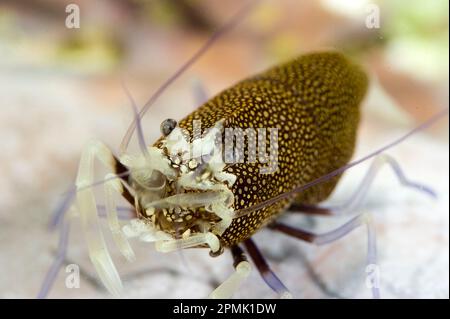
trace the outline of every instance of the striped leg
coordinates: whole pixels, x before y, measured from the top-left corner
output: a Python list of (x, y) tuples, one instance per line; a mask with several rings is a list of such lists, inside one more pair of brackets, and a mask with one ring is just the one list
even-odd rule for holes
[(241, 284), (249, 275), (251, 271), (251, 266), (241, 248), (237, 246), (232, 246), (231, 250), (233, 257), (234, 262), (235, 272), (229, 277), (218, 287), (209, 295), (209, 298), (218, 299), (226, 299), (231, 298), (233, 294), (237, 291)]
[(359, 226), (366, 225), (368, 237), (368, 244), (367, 265), (366, 270), (371, 270), (372, 273), (370, 278), (371, 282), (370, 288), (372, 289), (372, 294), (374, 298), (380, 298), (378, 273), (377, 268), (377, 255), (375, 235), (375, 230), (369, 214), (365, 213), (353, 218), (343, 225), (329, 232), (321, 234), (316, 234), (297, 228), (286, 225), (282, 223), (274, 222), (269, 227), (273, 230), (275, 230), (304, 241), (319, 245), (324, 245), (338, 240), (346, 235)]
[(359, 208), (367, 194), (378, 172), (386, 165), (390, 166), (401, 185), (407, 187), (415, 189), (426, 194), (431, 197), (435, 198), (436, 196), (435, 192), (430, 188), (425, 185), (409, 180), (404, 173), (397, 161), (392, 157), (386, 154), (381, 154), (374, 159), (368, 171), (357, 189), (349, 199), (343, 204), (335, 207), (331, 207), (331, 209), (338, 214), (343, 214), (352, 212)]
[(292, 296), (286, 287), (270, 268), (265, 259), (252, 239), (249, 239), (244, 242), (244, 244), (251, 258), (255, 264), (259, 272), (263, 279), (269, 287), (277, 293), (282, 299), (292, 298)]

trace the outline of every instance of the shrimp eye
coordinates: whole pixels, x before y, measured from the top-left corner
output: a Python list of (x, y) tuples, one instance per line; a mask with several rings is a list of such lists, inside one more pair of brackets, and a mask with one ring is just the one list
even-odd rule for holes
[(169, 118), (169, 119), (164, 120), (161, 124), (160, 128), (161, 132), (164, 136), (168, 136), (175, 128), (177, 125), (177, 121)]

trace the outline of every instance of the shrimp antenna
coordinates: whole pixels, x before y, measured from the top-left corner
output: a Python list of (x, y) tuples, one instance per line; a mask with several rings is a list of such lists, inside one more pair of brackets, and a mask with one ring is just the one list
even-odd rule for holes
[(134, 124), (137, 128), (138, 139), (140, 148), (147, 160), (150, 160), (150, 156), (147, 149), (147, 145), (145, 141), (145, 140), (141, 123), (141, 118), (138, 113), (138, 110), (136, 104), (134, 100), (123, 79), (122, 78), (121, 83), (123, 88), (130, 102), (134, 115)]
[[(190, 58), (171, 76), (164, 82), (143, 106), (139, 113), (139, 118), (142, 118), (148, 110), (162, 93), (176, 80), (206, 52), (211, 48), (214, 43), (235, 26), (247, 15), (252, 8), (259, 0), (251, 0), (246, 4), (236, 13), (231, 17), (232, 18), (215, 31), (199, 50)], [(125, 152), (136, 127), (136, 121), (133, 121), (130, 125), (120, 145), (119, 150), (120, 154), (126, 153)]]
[(301, 192), (316, 185), (327, 181), (335, 176), (340, 174), (352, 167), (378, 155), (383, 152), (399, 144), (411, 136), (426, 129), (445, 116), (449, 114), (449, 108), (447, 108), (437, 113), (421, 124), (404, 135), (398, 138), (392, 142), (361, 158), (345, 165), (312, 181), (281, 194), (255, 205), (235, 211), (235, 214), (233, 218), (238, 218), (275, 203), (280, 200), (288, 198)]

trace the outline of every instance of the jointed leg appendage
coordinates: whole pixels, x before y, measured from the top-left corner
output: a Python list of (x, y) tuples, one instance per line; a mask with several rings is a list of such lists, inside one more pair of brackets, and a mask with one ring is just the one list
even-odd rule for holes
[(116, 203), (115, 204), (114, 196), (116, 192), (122, 195), (123, 191), (123, 185), (119, 178), (114, 178), (115, 174), (108, 174), (105, 178), (104, 191), (105, 189), (105, 207), (107, 215), (108, 224), (113, 236), (115, 242), (120, 251), (125, 257), (129, 261), (135, 261), (135, 255), (127, 239), (123, 233), (120, 226), (119, 221)]
[(422, 184), (411, 181), (407, 178), (396, 160), (392, 157), (386, 154), (381, 154), (374, 159), (368, 171), (359, 185), (356, 191), (352, 195), (344, 204), (334, 207), (330, 207), (331, 210), (337, 214), (352, 212), (358, 209), (368, 192), (377, 174), (384, 165), (386, 164), (390, 166), (394, 172), (401, 185), (423, 192), (432, 197), (436, 197), (435, 192), (430, 188)]
[(96, 269), (102, 281), (106, 287), (113, 295), (118, 296), (122, 289), (122, 284), (120, 278), (108, 251), (100, 226), (95, 198), (92, 189), (86, 187), (93, 183), (94, 175), (94, 161), (96, 157), (105, 165), (113, 169), (115, 160), (113, 155), (105, 145), (97, 141), (92, 141), (85, 147), (80, 161), (78, 173), (76, 181), (77, 190), (77, 204), (80, 216), (82, 226), (87, 242), (90, 258)]
[(367, 228), (367, 237), (368, 235), (367, 244), (368, 248), (367, 257), (367, 264), (366, 269), (367, 277), (367, 281), (366, 283), (372, 291), (372, 295), (374, 299), (380, 299), (380, 288), (379, 267), (377, 264), (377, 257), (376, 234), (375, 229), (372, 218), (369, 214), (364, 214), (364, 221)]
[(46, 298), (48, 294), (56, 279), (58, 273), (63, 263), (67, 253), (68, 242), (69, 238), (70, 226), (70, 220), (60, 222), (60, 231), (59, 240), (56, 257), (46, 275), (37, 297), (39, 299)]
[(270, 268), (265, 259), (252, 239), (247, 239), (244, 243), (249, 254), (251, 258), (255, 264), (261, 276), (268, 286), (278, 294), (280, 298), (286, 299), (287, 298), (292, 298), (291, 294), (282, 282)]
[[(302, 212), (313, 215), (338, 215), (356, 211), (360, 206), (380, 169), (386, 164), (390, 166), (394, 172), (396, 177), (403, 186), (413, 188), (426, 194), (432, 197), (436, 197), (435, 192), (430, 188), (422, 184), (411, 181), (406, 177), (398, 163), (390, 156), (382, 153), (375, 158), (366, 174), (357, 189), (352, 195), (344, 204), (332, 207), (320, 207), (298, 204), (292, 205), (289, 210)], [(368, 214), (363, 214), (355, 217), (345, 224), (337, 229), (324, 234), (317, 235), (304, 230), (298, 229), (279, 223), (274, 223), (269, 227), (302, 240), (321, 245), (337, 240), (344, 236), (355, 228), (363, 224), (367, 226), (368, 240), (368, 251), (366, 272), (368, 277), (366, 283), (372, 290), (372, 294), (374, 298), (380, 298), (379, 283), (379, 270), (376, 264), (377, 254), (376, 250), (375, 231), (372, 220)]]
[(272, 223), (269, 228), (276, 230), (291, 236), (299, 239), (305, 241), (319, 245), (323, 245), (337, 240), (343, 237), (357, 227), (361, 226), (364, 215), (359, 215), (351, 219), (349, 222), (348, 222), (336, 229), (326, 233), (322, 234), (316, 234), (297, 228), (286, 225), (282, 223), (276, 222)]
[(327, 207), (318, 206), (299, 203), (293, 203), (288, 210), (294, 212), (304, 213), (310, 215), (320, 215), (327, 216), (347, 214), (356, 211), (360, 206), (368, 192), (377, 174), (384, 165), (387, 164), (391, 167), (400, 183), (402, 186), (413, 188), (426, 194), (432, 197), (436, 197), (435, 192), (430, 188), (422, 184), (411, 181), (407, 178), (396, 160), (387, 154), (381, 154), (374, 159), (369, 169), (356, 189), (349, 199), (346, 200), (343, 204)]
[(242, 282), (248, 277), (251, 271), (251, 266), (249, 262), (248, 262), (242, 249), (237, 246), (233, 246), (231, 249), (234, 261), (235, 272), (229, 277), (218, 287), (209, 295), (209, 298), (218, 299), (226, 299), (231, 298), (233, 294), (237, 291)]
[(276, 222), (270, 225), (271, 229), (279, 231), (288, 235), (314, 244), (321, 245), (327, 244), (338, 240), (346, 235), (356, 228), (362, 225), (367, 225), (368, 242), (367, 265), (366, 270), (373, 272), (370, 275), (370, 287), (372, 291), (373, 298), (380, 298), (378, 272), (376, 246), (375, 235), (375, 231), (372, 220), (368, 214), (364, 213), (353, 218), (343, 225), (329, 232), (322, 234), (316, 234), (297, 228), (292, 227), (281, 223)]

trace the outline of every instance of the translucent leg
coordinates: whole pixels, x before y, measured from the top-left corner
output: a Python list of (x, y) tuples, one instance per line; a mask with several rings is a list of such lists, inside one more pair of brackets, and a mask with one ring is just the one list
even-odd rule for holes
[(249, 239), (244, 242), (244, 244), (251, 258), (255, 264), (260, 274), (267, 285), (279, 295), (279, 297), (284, 299), (288, 298), (292, 298), (291, 294), (282, 282), (270, 268), (265, 259), (252, 239)]
[(304, 213), (310, 215), (335, 215), (351, 213), (358, 209), (368, 192), (377, 174), (384, 164), (388, 164), (393, 170), (396, 176), (402, 185), (406, 187), (410, 187), (422, 192), (434, 198), (436, 197), (435, 192), (430, 188), (422, 184), (411, 181), (406, 177), (397, 161), (389, 155), (381, 154), (376, 157), (372, 163), (369, 169), (363, 178), (356, 191), (343, 204), (326, 207), (297, 203), (291, 205), (288, 210), (294, 212)]
[(61, 268), (64, 261), (66, 257), (69, 237), (70, 227), (70, 221), (68, 220), (59, 224), (60, 229), (59, 242), (56, 257), (46, 275), (39, 292), (37, 296), (38, 299), (46, 298), (57, 277), (58, 273)]
[(122, 194), (123, 192), (123, 185), (119, 178), (113, 178), (116, 174), (108, 174), (105, 178), (104, 190), (105, 192), (105, 206), (109, 227), (112, 233), (116, 245), (120, 251), (125, 257), (129, 261), (135, 261), (135, 255), (127, 239), (123, 233), (120, 226), (119, 221), (117, 209), (114, 197), (115, 193)]
[(251, 271), (251, 266), (248, 262), (242, 250), (238, 246), (234, 246), (231, 250), (233, 255), (234, 260), (235, 272), (229, 277), (218, 287), (209, 295), (209, 298), (216, 299), (226, 299), (231, 298), (233, 294), (237, 291), (242, 283), (249, 275)]
[(356, 191), (352, 195), (344, 204), (327, 208), (336, 214), (340, 214), (355, 211), (364, 199), (370, 188), (377, 174), (384, 164), (388, 164), (393, 170), (397, 178), (402, 185), (406, 187), (410, 187), (422, 192), (423, 192), (432, 197), (436, 197), (435, 192), (430, 188), (422, 184), (411, 181), (406, 177), (397, 161), (389, 155), (381, 154), (375, 158), (370, 167)]
[(367, 225), (368, 242), (367, 265), (366, 270), (374, 269), (371, 280), (375, 283), (370, 286), (372, 290), (372, 294), (374, 298), (380, 298), (378, 272), (376, 247), (375, 232), (371, 218), (366, 212), (353, 218), (348, 222), (332, 231), (321, 234), (316, 234), (297, 228), (292, 227), (281, 223), (276, 222), (270, 225), (271, 229), (276, 230), (288, 235), (314, 244), (321, 245), (327, 244), (338, 240), (343, 237), (356, 228), (362, 225)]
[(64, 218), (66, 213), (69, 209), (69, 208), (72, 204), (75, 196), (75, 192), (69, 190), (69, 192), (65, 195), (63, 199), (56, 208), (52, 215), (50, 219), (49, 226), (49, 230), (54, 230)]
[(92, 183), (94, 178), (94, 160), (97, 158), (108, 167), (113, 168), (115, 162), (114, 157), (108, 148), (100, 142), (96, 141), (92, 141), (84, 148), (81, 158), (76, 182), (77, 190), (77, 204), (82, 226), (87, 242), (90, 258), (96, 269), (99, 276), (109, 292), (118, 297), (122, 289), (122, 283), (106, 246), (104, 238), (101, 229), (94, 194), (91, 188), (84, 188)]
[(368, 238), (367, 242), (368, 248), (367, 260), (367, 264), (366, 268), (367, 276), (366, 284), (372, 291), (372, 295), (374, 299), (380, 299), (380, 286), (379, 267), (377, 264), (377, 256), (376, 235), (375, 228), (371, 216), (368, 214), (364, 215)]
[[(56, 279), (57, 274), (61, 268), (67, 254), (69, 235), (70, 227), (72, 220), (68, 220), (64, 222), (57, 222), (54, 226), (59, 225), (59, 242), (55, 259), (52, 264), (46, 275), (39, 292), (36, 298), (42, 299), (47, 297)], [(118, 216), (120, 220), (130, 220), (135, 217), (135, 213), (134, 209), (127, 207), (117, 207), (118, 212)], [(101, 205), (97, 205), (99, 212), (99, 217), (106, 217), (105, 206)], [(65, 214), (61, 216), (64, 217)], [(65, 209), (65, 211), (69, 209)]]

